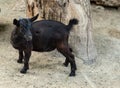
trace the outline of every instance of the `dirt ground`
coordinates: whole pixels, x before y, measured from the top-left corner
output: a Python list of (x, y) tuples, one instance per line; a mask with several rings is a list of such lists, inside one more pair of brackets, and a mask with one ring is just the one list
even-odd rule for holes
[[(23, 65), (24, 64), (19, 64), (16, 62), (18, 57), (18, 52), (11, 46), (10, 41), (10, 36), (11, 32), (14, 27), (12, 23), (13, 18), (25, 17), (25, 11), (23, 10), (24, 6), (23, 3), (19, 2), (23, 0), (0, 0), (0, 9), (1, 7), (0, 16), (0, 88), (120, 88), (120, 18), (120, 10), (112, 9), (109, 8), (105, 9), (101, 7), (93, 5), (92, 7), (93, 21), (94, 25), (93, 36), (98, 53), (98, 57), (96, 63), (95, 63), (91, 65), (87, 65), (83, 64), (82, 60), (78, 58), (76, 58), (77, 66), (78, 69), (76, 73), (77, 75), (74, 77), (68, 77), (68, 75), (70, 71), (70, 66), (66, 68), (67, 67), (61, 66), (64, 61), (64, 57), (61, 55), (55, 55), (56, 51), (55, 51), (48, 53), (41, 53), (33, 52), (30, 61), (30, 69), (29, 69), (27, 74), (22, 74), (19, 72)], [(21, 4), (21, 6), (19, 5), (17, 4)], [(17, 7), (20, 6), (19, 8)]]

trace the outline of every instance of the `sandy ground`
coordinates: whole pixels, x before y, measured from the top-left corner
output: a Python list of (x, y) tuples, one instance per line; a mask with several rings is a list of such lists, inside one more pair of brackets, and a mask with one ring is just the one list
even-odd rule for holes
[(17, 7), (20, 0), (0, 0), (0, 7), (1, 9), (0, 16), (0, 65), (0, 88), (120, 88), (120, 18), (120, 12), (119, 10), (111, 9), (99, 9), (99, 7), (93, 6), (92, 5), (93, 19), (94, 26), (93, 35), (98, 53), (98, 57), (97, 62), (91, 65), (84, 65), (82, 61), (78, 58), (76, 58), (77, 66), (78, 69), (76, 73), (77, 75), (74, 77), (68, 77), (68, 75), (70, 71), (70, 66), (66, 68), (67, 67), (61, 66), (64, 61), (64, 57), (61, 55), (55, 55), (56, 51), (55, 51), (48, 53), (41, 53), (33, 52), (30, 61), (30, 69), (27, 74), (22, 74), (19, 72), (23, 65), (24, 64), (19, 64), (16, 62), (18, 58), (18, 51), (13, 48), (12, 47), (9, 40), (11, 32), (14, 27), (12, 24), (12, 19), (14, 18), (25, 17), (25, 11), (22, 10), (24, 9), (18, 9)]

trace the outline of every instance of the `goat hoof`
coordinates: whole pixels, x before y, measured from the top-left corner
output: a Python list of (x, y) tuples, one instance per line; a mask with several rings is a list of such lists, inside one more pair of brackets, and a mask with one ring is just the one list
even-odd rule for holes
[(76, 73), (72, 72), (68, 75), (71, 77), (75, 76), (75, 74)]
[(21, 60), (17, 60), (17, 63), (23, 63), (23, 61)]
[(63, 63), (64, 66), (67, 67), (68, 67), (68, 64), (67, 63)]
[(26, 69), (23, 69), (19, 72), (24, 74), (28, 71)]

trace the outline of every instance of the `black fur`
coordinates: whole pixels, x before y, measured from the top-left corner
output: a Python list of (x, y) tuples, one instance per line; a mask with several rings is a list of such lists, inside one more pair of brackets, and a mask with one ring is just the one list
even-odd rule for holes
[(70, 20), (68, 25), (67, 26), (67, 30), (70, 31), (72, 29), (73, 25), (74, 25), (78, 24), (78, 20), (74, 18), (75, 19), (72, 19)]
[[(16, 25), (16, 26), (11, 35), (11, 44), (12, 44), (14, 48), (19, 50), (19, 56), (18, 63), (22, 63), (22, 62), (24, 58), (24, 66), (21, 71), (21, 73), (26, 73), (29, 68), (29, 64), (28, 64), (30, 56), (32, 51), (43, 52), (48, 52), (53, 50), (56, 49), (62, 54), (66, 57), (66, 59), (64, 65), (67, 66), (68, 66), (69, 62), (71, 65), (71, 71), (70, 76), (75, 76), (76, 65), (74, 55), (72, 54), (72, 50), (69, 46), (68, 41), (69, 33), (73, 26), (74, 25), (78, 24), (78, 20), (76, 19), (72, 19), (70, 20), (68, 25), (66, 25), (60, 22), (51, 20), (43, 20), (34, 22), (33, 21), (37, 19), (38, 15), (36, 15), (36, 16), (30, 19), (23, 19), (16, 21), (14, 19), (13, 24)], [(33, 22), (31, 24), (31, 27), (27, 27), (25, 26), (30, 26), (29, 22)], [(31, 32), (32, 35), (30, 36), (28, 32)], [(23, 22), (25, 22), (23, 27), (22, 21)], [(30, 39), (27, 38), (31, 37), (30, 38)], [(16, 24), (17, 22), (17, 26)], [(25, 37), (26, 36), (28, 37)]]

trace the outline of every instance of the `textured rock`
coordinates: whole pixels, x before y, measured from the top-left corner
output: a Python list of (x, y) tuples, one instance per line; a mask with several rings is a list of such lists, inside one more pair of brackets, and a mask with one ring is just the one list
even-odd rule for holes
[(90, 0), (96, 3), (97, 4), (106, 6), (119, 7), (120, 7), (120, 0)]
[(25, 1), (23, 0), (16, 0), (16, 2), (12, 10), (17, 11), (25, 11)]

